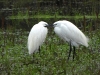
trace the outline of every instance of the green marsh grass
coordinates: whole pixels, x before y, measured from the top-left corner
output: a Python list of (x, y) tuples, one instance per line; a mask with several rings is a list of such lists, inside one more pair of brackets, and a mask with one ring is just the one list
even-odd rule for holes
[[(56, 15), (58, 14), (52, 15), (47, 15), (39, 14), (31, 16), (27, 15), (27, 12), (25, 15), (19, 14), (15, 16), (10, 16), (7, 18), (12, 19), (22, 19), (35, 18), (67, 18), (72, 19), (73, 18), (78, 19), (82, 19), (84, 16), (88, 19), (93, 18), (91, 19), (95, 19), (98, 17), (96, 15), (93, 16), (89, 15), (91, 16), (87, 15), (82, 16), (80, 15), (72, 16), (64, 15), (66, 16)], [(100, 17), (100, 16), (98, 16), (99, 19)]]
[(99, 75), (100, 73), (100, 38), (100, 31), (99, 29), (90, 33), (87, 32), (88, 35), (90, 39), (89, 45), (91, 45), (87, 48), (80, 46), (77, 50), (76, 49), (77, 55), (74, 61), (73, 61), (71, 56), (69, 61), (67, 60), (69, 48), (69, 45), (61, 40), (51, 31), (48, 35), (45, 42), (44, 43), (41, 47), (41, 51), (33, 54), (34, 55), (30, 55), (28, 54), (27, 43), (28, 31), (26, 31), (19, 29), (21, 30), (5, 30), (7, 31), (0, 30), (0, 75), (36, 75)]

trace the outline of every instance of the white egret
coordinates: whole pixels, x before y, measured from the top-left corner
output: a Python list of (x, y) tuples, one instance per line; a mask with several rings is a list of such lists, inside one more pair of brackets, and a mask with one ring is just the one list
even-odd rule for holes
[(28, 37), (28, 43), (27, 41), (28, 46), (29, 54), (31, 54), (35, 52), (40, 51), (40, 47), (43, 43), (45, 40), (46, 36), (48, 32), (47, 25), (48, 27), (48, 23), (44, 22), (45, 21), (40, 21), (39, 23), (34, 25), (31, 30)]
[(75, 55), (76, 54), (75, 49), (75, 47), (79, 47), (77, 46), (82, 45), (88, 47), (88, 43), (89, 39), (81, 32), (83, 31), (81, 31), (72, 23), (66, 20), (62, 20), (58, 21), (54, 23), (53, 24), (54, 28), (54, 32), (63, 40), (64, 40), (64, 41), (69, 43), (70, 47), (68, 58), (69, 59), (72, 49), (73, 46), (73, 60)]

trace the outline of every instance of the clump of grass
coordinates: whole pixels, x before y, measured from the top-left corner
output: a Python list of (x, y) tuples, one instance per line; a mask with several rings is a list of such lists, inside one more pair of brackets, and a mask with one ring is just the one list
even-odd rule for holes
[(100, 54), (100, 47), (99, 49), (100, 41), (100, 30), (97, 30), (92, 32), (88, 35), (91, 40), (90, 41), (90, 46), (87, 48), (80, 46), (80, 48), (77, 48), (77, 55), (74, 61), (73, 61), (71, 57), (69, 61), (67, 60), (69, 48), (67, 47), (69, 47), (67, 43), (65, 43), (58, 38), (53, 32), (50, 32), (45, 42), (41, 47), (40, 55), (39, 53), (34, 53), (34, 58), (33, 55), (28, 55), (27, 44), (27, 37), (29, 32), (21, 30), (9, 31), (10, 30), (2, 31), (1, 29), (0, 36), (0, 71), (0, 75), (4, 75), (8, 74), (13, 75), (48, 75), (66, 75), (64, 74), (73, 75), (77, 74), (80, 75), (96, 75), (99, 73), (100, 69), (100, 58), (99, 60)]

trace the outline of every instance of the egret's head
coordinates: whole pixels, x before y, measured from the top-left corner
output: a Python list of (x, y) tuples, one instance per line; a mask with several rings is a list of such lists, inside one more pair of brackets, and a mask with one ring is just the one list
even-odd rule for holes
[(49, 26), (48, 23), (44, 22), (45, 21), (41, 21), (38, 23), (44, 26), (44, 27), (48, 27)]
[(62, 21), (57, 21), (53, 23), (53, 27), (56, 27), (61, 25), (62, 23)]

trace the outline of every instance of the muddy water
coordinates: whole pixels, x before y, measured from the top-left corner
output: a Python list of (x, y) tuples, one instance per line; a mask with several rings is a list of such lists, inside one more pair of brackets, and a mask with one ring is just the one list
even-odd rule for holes
[(90, 31), (95, 30), (99, 28), (100, 28), (100, 19), (87, 19), (83, 18), (81, 19), (77, 19), (69, 18), (71, 19), (65, 18), (35, 18), (33, 19), (1, 19), (0, 22), (0, 27), (4, 29), (12, 28), (15, 29), (19, 29), (20, 28), (21, 29), (30, 30), (31, 27), (35, 24), (42, 20), (43, 21), (45, 21), (51, 25), (52, 25), (52, 23), (58, 20), (68, 20), (75, 24), (77, 27), (85, 31), (88, 30)]

